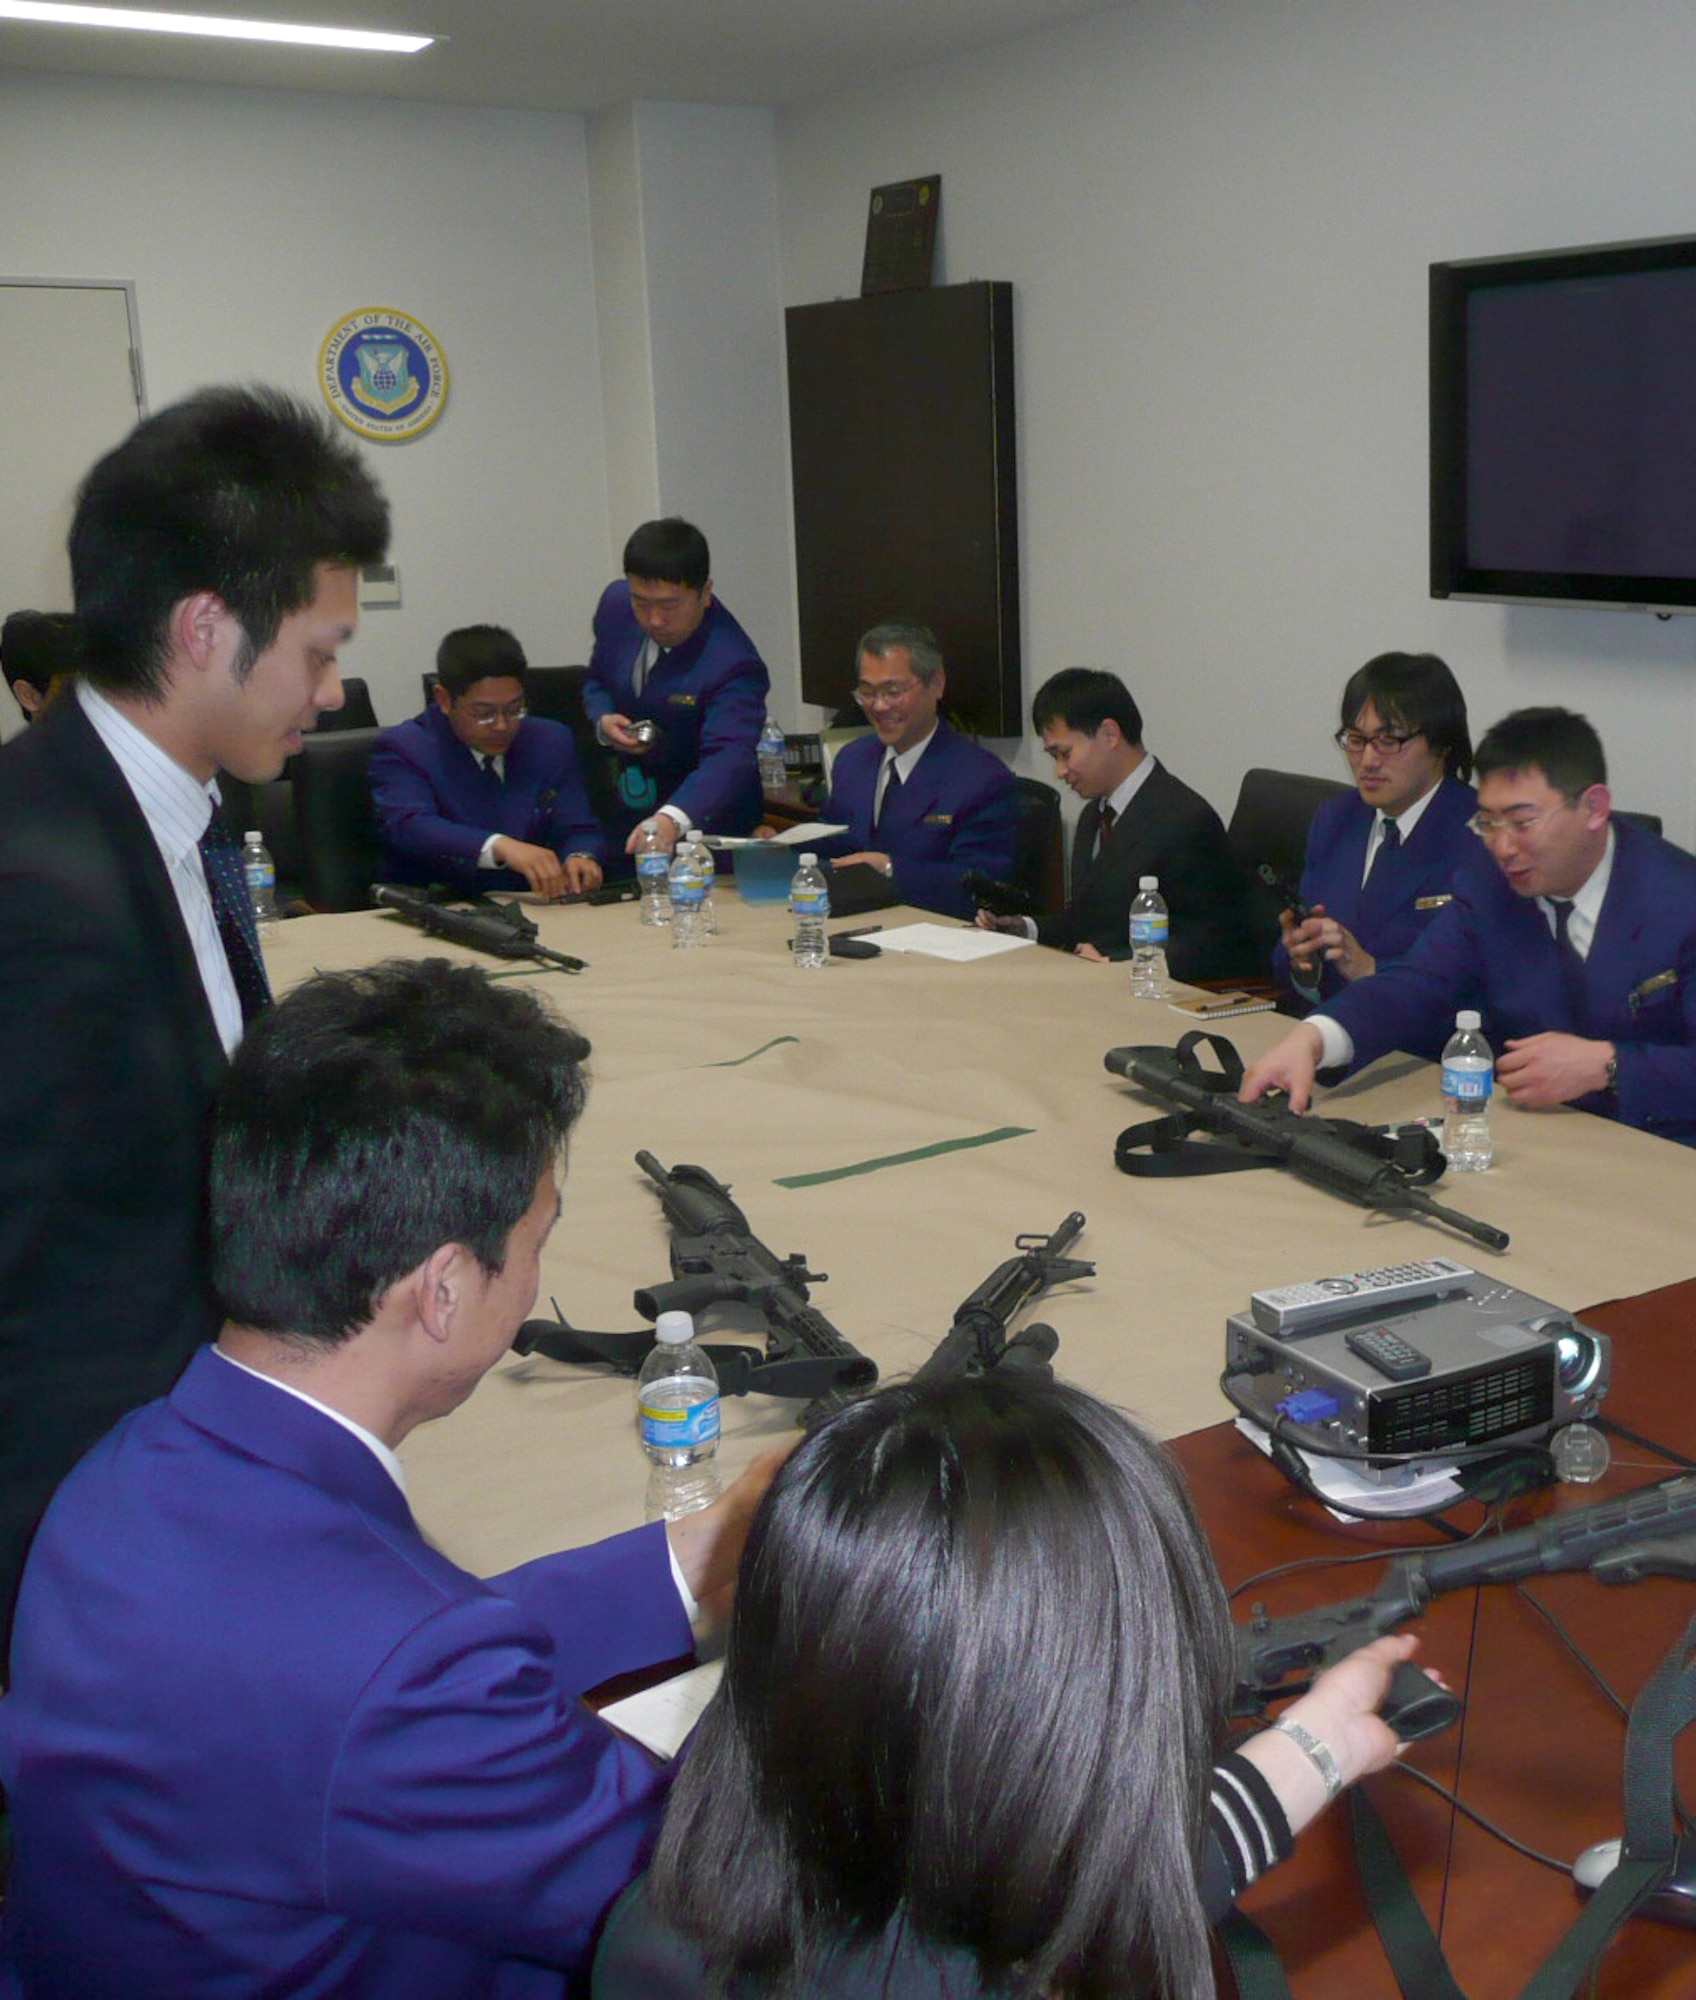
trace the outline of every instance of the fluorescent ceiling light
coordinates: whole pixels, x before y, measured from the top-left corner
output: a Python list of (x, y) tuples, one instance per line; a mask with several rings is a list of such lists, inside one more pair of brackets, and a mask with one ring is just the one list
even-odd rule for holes
[(51, 0), (0, 0), (0, 20), (97, 28), (131, 30), (388, 53), (415, 53), (431, 45), (436, 37), (403, 35), (373, 31), (223, 18), (89, 5), (53, 4)]

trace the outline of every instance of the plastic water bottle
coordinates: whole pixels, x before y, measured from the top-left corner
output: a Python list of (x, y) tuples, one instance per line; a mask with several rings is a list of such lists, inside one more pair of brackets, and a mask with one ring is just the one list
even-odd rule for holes
[(1441, 1075), (1445, 1114), (1442, 1146), (1450, 1171), (1483, 1171), (1491, 1165), (1494, 1153), (1488, 1112), (1493, 1086), (1493, 1053), (1480, 1031), (1481, 1017), (1477, 1011), (1465, 1010), (1457, 1014), (1455, 1031), (1442, 1052)]
[(760, 780), (763, 792), (769, 795), (782, 791), (787, 783), (787, 768), (785, 756), (785, 735), (776, 720), (768, 714), (758, 740), (757, 749)]
[(641, 922), (649, 926), (668, 926), (672, 920), (668, 881), (670, 859), (660, 839), (655, 822), (651, 819), (641, 823), (642, 838), (636, 853), (636, 870), (641, 893)]
[(1139, 881), (1139, 890), (1130, 907), (1129, 938), (1132, 950), (1131, 992), (1134, 998), (1161, 1000), (1168, 995), (1166, 951), (1169, 933), (1168, 908), (1158, 893), (1158, 877), (1142, 876)]
[(717, 1374), (709, 1357), (694, 1343), (692, 1316), (682, 1312), (665, 1312), (656, 1323), (656, 1345), (642, 1365), (637, 1382), (637, 1422), (640, 1441), (651, 1467), (645, 1499), (645, 1520), (675, 1519), (708, 1506), (720, 1495), (720, 1481), (716, 1459), (721, 1422)]
[(245, 832), (243, 861), (245, 876), (255, 922), (261, 933), (275, 926), (278, 919), (275, 891), (276, 878), (274, 862), (258, 829)]
[(672, 943), (675, 948), (686, 949), (700, 946), (708, 940), (701, 921), (706, 891), (699, 850), (692, 835), (683, 832), (679, 837), (669, 869), (668, 885), (672, 919)]
[(796, 967), (821, 968), (828, 963), (826, 924), (829, 914), (829, 890), (815, 853), (802, 853), (790, 886), (789, 907), (794, 923), (792, 958)]
[(696, 861), (701, 875), (703, 890), (695, 925), (701, 942), (707, 942), (717, 937), (716, 903), (715, 898), (716, 872), (714, 854), (698, 827), (689, 837), (693, 842)]

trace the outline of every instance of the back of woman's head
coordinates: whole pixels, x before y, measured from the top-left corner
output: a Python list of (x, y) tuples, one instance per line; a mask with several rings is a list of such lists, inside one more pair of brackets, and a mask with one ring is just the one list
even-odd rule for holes
[(973, 1951), (987, 1980), (1065, 1996), (1208, 1992), (1206, 1938), (1195, 1890), (1208, 1776), (1230, 1682), (1229, 1628), (1216, 1576), (1173, 1462), (1130, 1421), (1074, 1389), (991, 1377), (889, 1389), (842, 1413), (789, 1459), (756, 1520), (740, 1578), (724, 1685), (685, 1760), (655, 1866), (655, 1901), (727, 1971), (775, 1974), (836, 1943), (877, 1936), (897, 1912), (930, 1941)]

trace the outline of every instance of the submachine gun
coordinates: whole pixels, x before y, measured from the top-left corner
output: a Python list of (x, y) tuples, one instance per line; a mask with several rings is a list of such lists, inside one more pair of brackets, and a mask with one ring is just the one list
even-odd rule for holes
[(426, 933), (507, 959), (531, 960), (572, 974), (585, 970), (587, 962), (540, 944), (537, 925), (516, 901), (500, 902), (485, 897), (447, 902), (425, 892), (374, 884), (371, 893), (375, 901)]
[[(1612, 1500), (1592, 1504), (1515, 1531), (1394, 1559), (1374, 1594), (1284, 1617), (1270, 1618), (1258, 1607), (1236, 1631), (1237, 1678), (1232, 1713), (1244, 1717), (1259, 1716), (1269, 1702), (1303, 1691), (1318, 1671), (1423, 1612), (1434, 1596), (1447, 1591), (1563, 1571), (1588, 1570), (1605, 1584), (1628, 1583), (1656, 1574), (1696, 1579), (1696, 1474), (1685, 1474)], [(1460, 1703), (1408, 1662), (1398, 1668), (1381, 1713), (1402, 1738), (1412, 1740), (1447, 1726), (1459, 1713)]]
[[(1496, 1251), (1508, 1248), (1507, 1232), (1437, 1203), (1422, 1189), (1443, 1171), (1434, 1136), (1419, 1126), (1393, 1132), (1292, 1111), (1283, 1103), (1244, 1104), (1236, 1098), (1245, 1070), (1233, 1043), (1201, 1029), (1187, 1033), (1176, 1046), (1133, 1046), (1110, 1049), (1104, 1058), (1106, 1069), (1131, 1081), (1167, 1108), (1167, 1116), (1125, 1130), (1115, 1144), (1115, 1161), (1122, 1172), (1211, 1171), (1279, 1164), (1300, 1177), (1371, 1210), (1436, 1221)], [(1195, 1148), (1186, 1160), (1178, 1150), (1197, 1131), (1227, 1142), (1221, 1147)], [(1196, 1052), (1203, 1042), (1212, 1049), (1220, 1068), (1206, 1069)]]
[[(641, 1151), (634, 1160), (657, 1188), (673, 1234), (670, 1250), (672, 1281), (636, 1290), (635, 1310), (651, 1320), (672, 1309), (697, 1314), (717, 1304), (752, 1306), (765, 1317), (767, 1332), (764, 1352), (742, 1344), (704, 1343), (725, 1395), (759, 1393), (813, 1400), (837, 1391), (862, 1391), (877, 1383), (877, 1364), (862, 1354), (809, 1302), (809, 1286), (827, 1281), (797, 1253), (781, 1259), (754, 1235), (729, 1189), (703, 1168), (683, 1163), (668, 1171), (650, 1152)], [(522, 1355), (537, 1352), (568, 1363), (604, 1362), (633, 1377), (653, 1345), (653, 1332), (592, 1334), (561, 1320), (525, 1322), (513, 1344)]]

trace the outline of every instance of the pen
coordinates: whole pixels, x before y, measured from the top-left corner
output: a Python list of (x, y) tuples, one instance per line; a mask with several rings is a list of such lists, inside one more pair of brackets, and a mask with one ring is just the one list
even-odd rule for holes
[(832, 934), (841, 937), (854, 938), (872, 935), (881, 931), (883, 927), (880, 923), (855, 929), (842, 931)]

